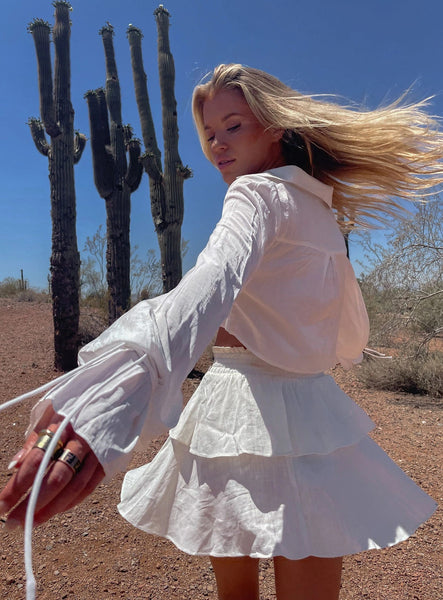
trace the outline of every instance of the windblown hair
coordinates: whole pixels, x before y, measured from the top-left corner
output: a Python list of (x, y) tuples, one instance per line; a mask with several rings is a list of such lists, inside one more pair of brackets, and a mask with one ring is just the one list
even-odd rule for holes
[(209, 148), (204, 129), (203, 108), (204, 102), (218, 91), (226, 89), (240, 90), (253, 113), (265, 128), (283, 129), (282, 152), (287, 163), (296, 165), (323, 182), (334, 187), (333, 206), (340, 220), (352, 224), (368, 225), (368, 218), (384, 221), (387, 215), (395, 216), (404, 211), (398, 199), (418, 200), (437, 191), (443, 182), (443, 135), (439, 128), (438, 119), (426, 113), (427, 100), (406, 105), (403, 97), (389, 105), (372, 110), (362, 110), (296, 92), (273, 76), (262, 71), (237, 64), (222, 64), (215, 68), (209, 81), (196, 87), (193, 96), (193, 114), (203, 151), (210, 160)]

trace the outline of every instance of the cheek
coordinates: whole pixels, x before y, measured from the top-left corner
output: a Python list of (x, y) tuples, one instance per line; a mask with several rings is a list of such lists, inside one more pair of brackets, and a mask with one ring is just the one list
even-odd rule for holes
[(257, 128), (253, 133), (251, 137), (251, 143), (253, 143), (263, 151), (267, 151), (274, 146), (275, 142), (273, 138), (269, 133), (264, 131), (260, 128)]

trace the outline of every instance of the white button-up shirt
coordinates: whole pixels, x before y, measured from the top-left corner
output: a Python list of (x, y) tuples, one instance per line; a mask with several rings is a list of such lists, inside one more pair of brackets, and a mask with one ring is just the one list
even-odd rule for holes
[(182, 409), (181, 384), (221, 325), (254, 354), (268, 363), (289, 371), (309, 374), (323, 371), (340, 363), (347, 368), (359, 360), (368, 338), (368, 318), (358, 285), (346, 253), (344, 240), (331, 207), (332, 188), (311, 177), (296, 166), (284, 166), (264, 173), (241, 176), (230, 185), (226, 195), (221, 218), (195, 265), (172, 292), (139, 303), (79, 353), (80, 368), (55, 386), (34, 408), (34, 423), (51, 399), (56, 412), (66, 415), (77, 406), (79, 410), (70, 420), (76, 432), (87, 440), (108, 474), (125, 467), (137, 442), (146, 441), (175, 425)]

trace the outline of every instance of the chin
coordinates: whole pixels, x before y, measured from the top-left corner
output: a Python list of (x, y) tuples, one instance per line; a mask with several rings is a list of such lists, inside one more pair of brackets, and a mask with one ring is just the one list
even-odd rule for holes
[(227, 185), (231, 185), (235, 180), (237, 176), (225, 174), (224, 176), (222, 173), (222, 177), (224, 181)]

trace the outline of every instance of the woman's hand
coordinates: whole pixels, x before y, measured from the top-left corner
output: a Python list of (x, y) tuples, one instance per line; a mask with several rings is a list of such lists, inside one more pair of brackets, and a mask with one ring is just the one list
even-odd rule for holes
[[(75, 433), (69, 424), (62, 435), (63, 450), (68, 450), (80, 460), (82, 466), (78, 472), (61, 460), (54, 460), (50, 462), (41, 487), (36, 506), (34, 525), (38, 525), (46, 521), (55, 514), (71, 509), (92, 492), (104, 477), (104, 470), (87, 443)], [(11, 529), (24, 524), (28, 500), (28, 496), (22, 500), (23, 495), (32, 487), (36, 473), (44, 455), (44, 451), (33, 447), (39, 438), (39, 431), (46, 429), (52, 432), (56, 431), (63, 418), (50, 407), (45, 412), (38, 425), (28, 438), (23, 448), (13, 459), (16, 471), (6, 486), (0, 494), (0, 516), (7, 515), (5, 527)]]

